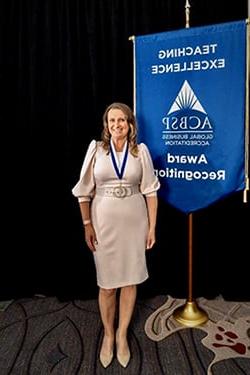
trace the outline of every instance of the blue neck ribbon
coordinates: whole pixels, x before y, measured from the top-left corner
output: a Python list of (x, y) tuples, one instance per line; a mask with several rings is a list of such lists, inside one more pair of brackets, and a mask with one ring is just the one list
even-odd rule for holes
[(114, 168), (119, 179), (122, 179), (123, 177), (124, 172), (127, 161), (128, 155), (128, 151), (129, 147), (128, 146), (128, 142), (126, 143), (125, 147), (125, 154), (123, 151), (123, 155), (122, 162), (120, 168), (118, 167), (115, 155), (115, 151), (114, 146), (111, 140), (110, 144), (110, 148), (111, 158)]

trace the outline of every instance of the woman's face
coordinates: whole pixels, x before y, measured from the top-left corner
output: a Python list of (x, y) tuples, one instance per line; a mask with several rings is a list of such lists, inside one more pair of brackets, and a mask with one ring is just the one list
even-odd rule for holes
[(107, 117), (108, 129), (111, 135), (112, 140), (114, 141), (121, 140), (125, 140), (127, 137), (129, 130), (129, 126), (126, 115), (119, 109), (111, 109), (108, 113)]

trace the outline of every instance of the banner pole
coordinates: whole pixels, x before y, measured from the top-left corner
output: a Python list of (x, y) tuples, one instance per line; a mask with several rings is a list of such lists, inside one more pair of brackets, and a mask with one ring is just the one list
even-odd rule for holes
[[(250, 18), (248, 18), (246, 22), (247, 23), (246, 36), (246, 105), (245, 126), (245, 188), (243, 192), (243, 202), (246, 203), (248, 202), (249, 180), (249, 125), (250, 127), (249, 120), (249, 93), (250, 87), (249, 89), (250, 83), (250, 25), (249, 27)], [(248, 11), (249, 13), (249, 8)]]
[(176, 321), (184, 325), (190, 327), (194, 327), (206, 323), (208, 319), (208, 316), (206, 312), (198, 306), (196, 302), (193, 298), (193, 214), (189, 212), (188, 217), (188, 297), (185, 305), (179, 307), (174, 311), (173, 316)]
[(133, 107), (134, 113), (136, 116), (136, 69), (135, 52), (135, 36), (130, 36), (128, 39), (133, 42)]
[[(199, 308), (196, 302), (193, 298), (193, 214), (189, 212), (188, 217), (188, 296), (187, 301), (185, 305), (181, 306), (174, 311), (173, 315), (176, 321), (186, 326), (192, 327), (203, 324), (208, 321), (208, 315), (203, 309)], [(190, 5), (188, 0), (186, 0), (185, 8), (186, 22), (186, 28), (190, 27), (189, 23), (190, 19)]]
[(192, 302), (193, 300), (193, 215), (191, 212), (188, 216), (188, 238), (189, 240), (188, 245), (189, 243), (188, 250), (188, 295), (188, 302)]

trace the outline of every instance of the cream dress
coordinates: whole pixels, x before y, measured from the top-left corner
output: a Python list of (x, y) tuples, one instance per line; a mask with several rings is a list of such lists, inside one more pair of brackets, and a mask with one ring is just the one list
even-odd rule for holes
[[(144, 143), (138, 145), (139, 152), (137, 158), (129, 153), (122, 180), (117, 177), (111, 158), (111, 155), (101, 147), (101, 143), (94, 140), (89, 145), (83, 164), (79, 180), (72, 190), (73, 195), (78, 198), (79, 202), (84, 201), (91, 201), (91, 218), (96, 234), (98, 243), (96, 250), (93, 254), (96, 267), (97, 281), (98, 286), (106, 289), (115, 288), (142, 283), (148, 278), (148, 274), (145, 255), (148, 226), (148, 221), (147, 208), (145, 200), (146, 195), (150, 196), (155, 195), (160, 186), (158, 179), (155, 175), (152, 160), (147, 147)], [(105, 196), (96, 194), (95, 190), (99, 188), (110, 187), (119, 185), (121, 184), (127, 186), (135, 186), (139, 188), (139, 192), (132, 195), (121, 198), (113, 196)]]

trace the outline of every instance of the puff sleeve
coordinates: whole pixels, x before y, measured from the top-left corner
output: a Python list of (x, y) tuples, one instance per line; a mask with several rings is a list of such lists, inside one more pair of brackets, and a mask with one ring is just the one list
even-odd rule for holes
[(154, 168), (151, 156), (149, 152), (148, 148), (144, 143), (140, 143), (139, 146), (139, 156), (141, 161), (142, 167), (142, 178), (140, 186), (141, 193), (148, 196), (156, 195), (157, 190), (160, 188), (160, 183), (154, 172)]
[(93, 172), (95, 160), (95, 156), (97, 147), (97, 142), (94, 140), (92, 140), (87, 150), (83, 163), (80, 174), (80, 177), (78, 181), (72, 190), (72, 194), (76, 197), (77, 197), (79, 202), (90, 201), (94, 194), (95, 186), (94, 176)]

